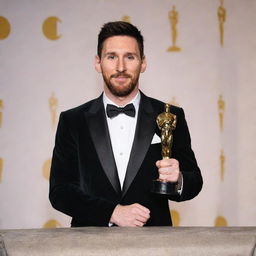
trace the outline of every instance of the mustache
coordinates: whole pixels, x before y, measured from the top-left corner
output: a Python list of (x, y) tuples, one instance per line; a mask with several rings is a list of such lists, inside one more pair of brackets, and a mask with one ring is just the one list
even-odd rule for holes
[(110, 78), (117, 78), (121, 76), (121, 77), (130, 78), (131, 78), (131, 75), (128, 74), (124, 72), (118, 72), (110, 76)]

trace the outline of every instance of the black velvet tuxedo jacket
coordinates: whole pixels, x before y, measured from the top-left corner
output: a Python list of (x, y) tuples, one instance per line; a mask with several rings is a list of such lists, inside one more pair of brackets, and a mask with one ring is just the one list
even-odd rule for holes
[(145, 225), (152, 226), (172, 225), (168, 203), (168, 199), (176, 201), (182, 201), (191, 199), (199, 193), (202, 187), (202, 176), (191, 147), (190, 137), (183, 110), (177, 107), (171, 106), (171, 112), (177, 116), (177, 125), (173, 135), (172, 157), (178, 160), (183, 177), (183, 189), (181, 195), (169, 197), (151, 193), (152, 181), (159, 177), (155, 162), (161, 159), (161, 143), (151, 144), (154, 134), (161, 135), (156, 123), (156, 116), (164, 111), (164, 103), (148, 97), (141, 93), (141, 97), (136, 130), (122, 191), (119, 182), (118, 175), (109, 135), (102, 95), (100, 97), (68, 111), (61, 113), (57, 130), (52, 162), (50, 180), (50, 192), (49, 196), (52, 206), (56, 209), (72, 217), (72, 226), (108, 226), (113, 211), (117, 204), (126, 205), (138, 203), (150, 209), (150, 218)]

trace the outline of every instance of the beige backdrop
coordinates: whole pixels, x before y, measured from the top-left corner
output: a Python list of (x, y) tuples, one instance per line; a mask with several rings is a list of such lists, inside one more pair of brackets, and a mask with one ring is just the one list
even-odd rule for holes
[(174, 103), (184, 108), (192, 137), (192, 144), (204, 177), (204, 186), (200, 195), (192, 201), (170, 204), (176, 225), (186, 226), (243, 225), (256, 225), (256, 160), (255, 156), (256, 98), (254, 89), (256, 82), (256, 38), (255, 34), (256, 20), (256, 0), (192, 0), (125, 0), (0, 0), (0, 203), (0, 228), (29, 228), (69, 226), (70, 218), (52, 209), (48, 200), (48, 176), (58, 117), (60, 112), (83, 103), (99, 95), (102, 89), (102, 78), (94, 70), (94, 59), (98, 32), (103, 23), (123, 19), (128, 20), (140, 28), (145, 38), (145, 49), (148, 62), (148, 68), (141, 78), (141, 88), (146, 94), (164, 101)]

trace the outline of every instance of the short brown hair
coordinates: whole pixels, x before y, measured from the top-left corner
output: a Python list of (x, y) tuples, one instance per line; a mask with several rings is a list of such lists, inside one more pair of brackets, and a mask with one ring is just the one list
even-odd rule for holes
[(138, 44), (139, 49), (141, 57), (142, 59), (144, 56), (144, 46), (143, 41), (144, 41), (143, 37), (137, 27), (127, 22), (119, 21), (115, 21), (117, 22), (109, 22), (104, 24), (98, 36), (98, 40), (97, 53), (100, 58), (101, 56), (102, 51), (103, 47), (103, 44), (106, 39), (113, 36), (129, 36), (135, 38)]

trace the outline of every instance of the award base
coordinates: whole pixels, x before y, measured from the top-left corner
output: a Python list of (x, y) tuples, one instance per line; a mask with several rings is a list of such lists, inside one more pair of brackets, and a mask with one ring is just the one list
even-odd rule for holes
[(175, 182), (166, 182), (159, 180), (153, 180), (152, 192), (157, 194), (170, 195), (176, 195), (178, 193), (177, 190), (177, 183)]

